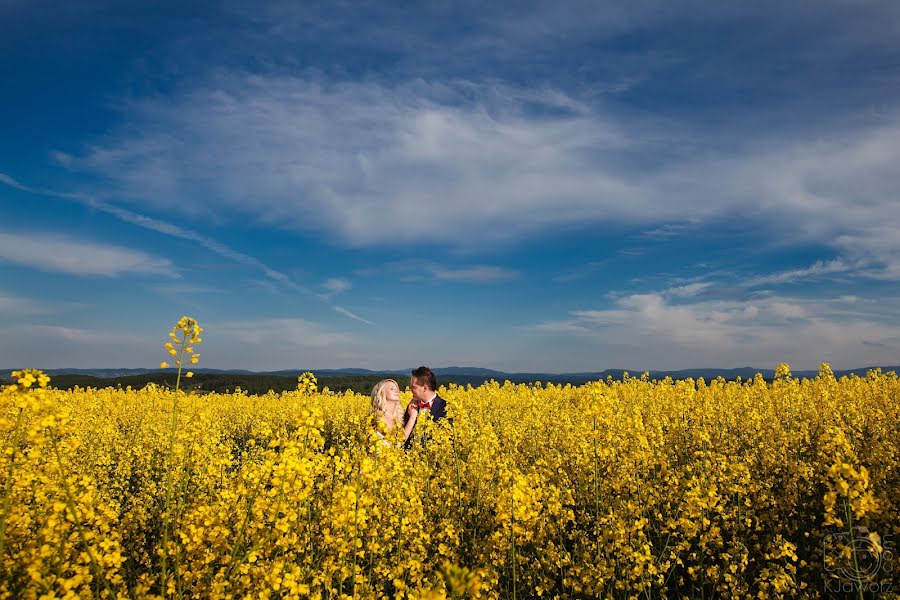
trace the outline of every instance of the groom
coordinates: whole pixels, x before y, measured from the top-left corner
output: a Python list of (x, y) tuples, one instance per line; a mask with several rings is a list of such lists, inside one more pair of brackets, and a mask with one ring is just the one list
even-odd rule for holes
[[(446, 401), (436, 394), (437, 382), (434, 374), (428, 367), (422, 366), (412, 371), (410, 382), (410, 387), (413, 397), (404, 416), (404, 427), (412, 419), (418, 419), (422, 410), (428, 410), (434, 420), (438, 421), (446, 417)], [(413, 437), (412, 432), (415, 428), (415, 423), (404, 447), (411, 448)]]

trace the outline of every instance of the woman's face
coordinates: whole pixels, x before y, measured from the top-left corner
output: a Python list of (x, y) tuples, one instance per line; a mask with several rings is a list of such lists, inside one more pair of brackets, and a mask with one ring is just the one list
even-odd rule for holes
[(397, 384), (393, 382), (388, 382), (384, 387), (384, 397), (387, 402), (399, 402), (400, 398), (400, 392), (399, 388)]

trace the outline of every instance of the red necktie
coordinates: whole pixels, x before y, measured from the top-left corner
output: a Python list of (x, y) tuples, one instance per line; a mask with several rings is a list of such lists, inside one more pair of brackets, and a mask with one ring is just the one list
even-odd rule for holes
[(417, 405), (419, 410), (426, 409), (431, 409), (432, 403), (431, 401), (427, 402), (421, 402)]

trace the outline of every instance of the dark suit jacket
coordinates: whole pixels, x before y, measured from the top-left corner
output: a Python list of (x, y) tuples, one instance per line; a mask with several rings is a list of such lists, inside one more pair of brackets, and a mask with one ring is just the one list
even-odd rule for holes
[[(431, 415), (434, 421), (438, 421), (446, 417), (446, 401), (439, 396), (436, 396), (432, 402)], [(409, 437), (405, 443), (403, 448), (410, 448), (415, 434), (415, 424)], [(410, 417), (408, 412), (404, 412), (403, 422), (404, 426), (407, 424)], [(417, 420), (421, 418), (421, 412)]]

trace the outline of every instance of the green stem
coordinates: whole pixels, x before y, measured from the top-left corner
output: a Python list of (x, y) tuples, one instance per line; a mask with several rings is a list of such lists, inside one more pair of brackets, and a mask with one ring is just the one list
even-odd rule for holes
[(51, 434), (51, 442), (60, 472), (60, 476), (66, 498), (66, 504), (72, 516), (76, 530), (87, 554), (92, 567), (96, 570), (97, 576), (103, 583), (110, 598), (115, 598), (116, 596), (109, 583), (103, 575), (103, 573), (92, 552), (83, 531), (78, 514), (75, 507), (74, 499), (68, 484), (55, 438)]
[(177, 374), (176, 385), (176, 395), (179, 390), (181, 375), (183, 367), (183, 363), (184, 349), (187, 342), (187, 333), (183, 331), (183, 336), (180, 345), (179, 353), (177, 363), (178, 370)]
[(351, 580), (352, 594), (355, 599), (356, 595), (356, 581), (357, 559), (357, 552), (356, 545), (358, 537), (358, 531), (359, 527), (358, 522), (358, 509), (360, 490), (359, 479), (362, 466), (361, 462), (356, 473), (354, 515), (354, 531), (351, 551), (353, 558)]
[(511, 527), (510, 531), (512, 554), (512, 594), (513, 600), (516, 600), (517, 595), (516, 584), (517, 584), (516, 577), (516, 554), (515, 533), (514, 529), (515, 523), (515, 516), (514, 512), (515, 508), (514, 499), (514, 492), (510, 495), (511, 507)]
[(456, 477), (456, 484), (458, 511), (458, 517), (457, 515), (458, 522), (463, 523), (463, 506), (459, 460), (456, 442), (456, 431), (455, 429), (451, 431)]
[(172, 422), (167, 459), (166, 476), (166, 491), (165, 510), (163, 522), (163, 541), (161, 565), (161, 574), (160, 593), (163, 597), (167, 597), (167, 566), (170, 516), (172, 492), (172, 467), (175, 439), (177, 428), (177, 411), (178, 397), (184, 352), (184, 348), (187, 341), (187, 333), (183, 331), (178, 359), (178, 373), (176, 382), (175, 395), (173, 399)]
[[(180, 519), (187, 501), (188, 489), (190, 485), (190, 476), (193, 470), (193, 453), (192, 449), (188, 449), (187, 456), (184, 463), (184, 474), (178, 497), (175, 503), (175, 511), (176, 521), (180, 521)], [(179, 577), (176, 576), (176, 597), (180, 599), (184, 597), (184, 593), (183, 584)], [(179, 556), (176, 554), (175, 558), (174, 571), (177, 575), (179, 571)]]
[(256, 486), (254, 486), (253, 491), (247, 500), (246, 512), (243, 519), (240, 530), (232, 546), (231, 553), (231, 558), (226, 573), (226, 579), (230, 578), (230, 576), (238, 562), (238, 550), (242, 551), (242, 557), (247, 555), (250, 550), (241, 547), (245, 542), (246, 531), (252, 518), (254, 504), (258, 495), (260, 489), (262, 489), (262, 481), (258, 481)]
[(0, 517), (0, 558), (2, 558), (5, 547), (5, 537), (8, 513), (11, 497), (13, 484), (12, 480), (15, 466), (16, 452), (21, 441), (21, 424), (23, 411), (20, 407), (17, 417), (15, 430), (16, 436), (13, 445), (13, 451), (10, 460), (4, 492), (2, 510), (2, 517)]
[[(593, 419), (594, 434), (592, 437), (594, 459), (593, 486), (594, 512), (594, 528), (596, 529), (599, 518), (599, 494), (598, 490), (599, 482), (599, 458), (597, 450), (597, 419), (595, 415)], [(596, 544), (595, 553), (599, 558), (600, 550), (599, 534), (596, 538)]]
[(853, 560), (854, 572), (854, 576), (858, 594), (860, 600), (864, 598), (862, 582), (859, 573), (860, 573), (859, 569), (855, 543), (854, 542), (854, 534), (852, 522), (852, 515), (849, 501), (845, 499), (844, 505), (848, 528), (849, 539), (851, 544), (851, 555)]

